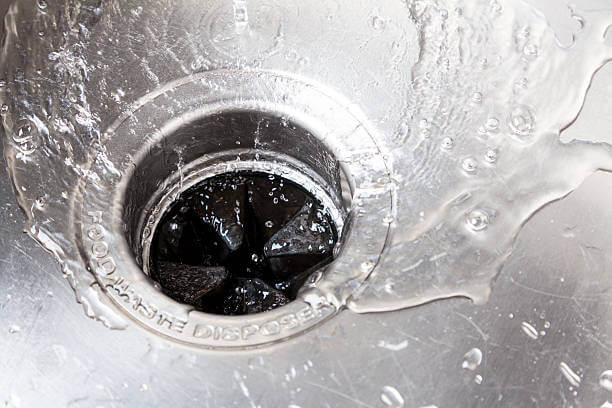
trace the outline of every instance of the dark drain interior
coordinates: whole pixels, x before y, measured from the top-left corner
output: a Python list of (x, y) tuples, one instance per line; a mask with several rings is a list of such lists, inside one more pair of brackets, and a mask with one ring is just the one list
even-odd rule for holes
[(295, 299), (298, 291), (310, 274), (331, 261), (337, 238), (335, 226), (319, 200), (291, 181), (275, 175), (244, 171), (222, 174), (206, 179), (183, 193), (162, 218), (154, 234), (150, 255), (150, 277), (159, 283), (166, 294), (179, 302), (191, 305), (202, 312), (230, 315), (250, 314), (274, 309)]

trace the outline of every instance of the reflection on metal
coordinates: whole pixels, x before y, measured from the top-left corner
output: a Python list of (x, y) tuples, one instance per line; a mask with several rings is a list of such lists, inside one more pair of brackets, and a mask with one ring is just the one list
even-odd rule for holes
[[(575, 10), (554, 14), (547, 5), (516, 1), (372, 2), (187, 1), (167, 7), (161, 3), (19, 0), (8, 10), (1, 90), (7, 175), (1, 180), (0, 341), (4, 366), (0, 373), (0, 403), (9, 406), (148, 406), (169, 405), (337, 407), (418, 406), (604, 406), (609, 396), (611, 298), (609, 219), (605, 205), (612, 180), (602, 172), (581, 181), (598, 168), (611, 168), (607, 144), (559, 144), (557, 132), (569, 125), (579, 112), (593, 72), (611, 55), (600, 32), (610, 21), (604, 0), (586, 0)], [(342, 234), (335, 263), (311, 278), (294, 302), (270, 312), (247, 316), (223, 317), (196, 312), (163, 295), (147, 276), (148, 241), (161, 214), (178, 194), (205, 176), (235, 170), (254, 170), (281, 175), (303, 186), (324, 203)], [(563, 138), (610, 142), (608, 102), (612, 94), (612, 70), (605, 66), (593, 83), (585, 109)], [(52, 257), (21, 233), (24, 223), (14, 196), (26, 212), (26, 230), (54, 255), (87, 314), (115, 331), (85, 317)], [(398, 309), (419, 304), (414, 308), (376, 314), (349, 313)], [(573, 194), (531, 215), (542, 206), (578, 188)], [(478, 306), (463, 298), (429, 301), (465, 295), (483, 303)]]

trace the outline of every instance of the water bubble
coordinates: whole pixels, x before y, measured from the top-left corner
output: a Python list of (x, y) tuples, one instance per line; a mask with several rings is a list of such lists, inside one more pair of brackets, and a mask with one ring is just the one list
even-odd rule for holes
[(453, 139), (449, 137), (445, 137), (442, 141), (441, 144), (441, 148), (442, 148), (446, 150), (451, 150), (454, 145), (454, 141)]
[(474, 370), (481, 364), (483, 356), (482, 351), (478, 348), (473, 348), (464, 355), (462, 364), (461, 365), (462, 368), (472, 371)]
[(522, 105), (516, 107), (512, 110), (508, 120), (508, 124), (513, 133), (520, 136), (526, 136), (530, 134), (533, 130), (535, 121), (534, 122), (534, 117), (531, 111), (528, 107)]
[(381, 392), (380, 399), (386, 407), (395, 408), (400, 408), (404, 407), (405, 402), (403, 397), (396, 388), (391, 386), (387, 385), (382, 388)]
[(466, 221), (470, 229), (474, 231), (481, 231), (487, 228), (490, 221), (489, 216), (484, 210), (477, 209), (473, 209), (466, 217)]
[(521, 324), (521, 328), (524, 333), (529, 337), (535, 340), (536, 339), (538, 338), (538, 333), (535, 327), (529, 323), (525, 321), (524, 320)]
[(132, 15), (136, 16), (134, 17), (139, 17), (142, 12), (143, 8), (142, 6), (139, 6), (131, 10)]
[(478, 374), (479, 375), (476, 375), (474, 379), (475, 383), (479, 385), (483, 383), (483, 379), (482, 375)]
[(463, 170), (464, 170), (468, 173), (474, 173), (478, 167), (475, 159), (471, 157), (470, 157), (463, 160), (462, 165)]
[(43, 196), (41, 196), (37, 198), (35, 204), (37, 208), (41, 209), (45, 206), (46, 202), (46, 198)]
[(602, 372), (599, 378), (599, 382), (600, 386), (604, 388), (606, 390), (612, 392), (612, 370), (607, 370), (603, 372)]
[(374, 16), (372, 19), (371, 23), (372, 27), (376, 30), (382, 30), (385, 28), (386, 24), (384, 20), (380, 17), (378, 16)]
[(550, 328), (551, 324), (549, 321), (545, 321), (544, 326), (545, 330), (546, 329)]
[(488, 66), (488, 59), (485, 57), (483, 57), (480, 61), (480, 66), (483, 70), (487, 68)]
[(32, 139), (32, 132), (33, 128), (31, 122), (27, 120), (23, 120), (18, 123), (17, 134), (13, 136), (13, 140), (17, 143), (21, 143)]
[(574, 386), (575, 387), (579, 387), (581, 382), (581, 378), (575, 371), (571, 369), (567, 363), (563, 362), (559, 363), (559, 368), (562, 374), (570, 384)]
[(528, 44), (524, 47), (523, 52), (526, 57), (530, 59), (535, 59), (538, 55), (538, 49), (536, 45), (532, 44)]
[(360, 266), (362, 271), (364, 272), (368, 272), (370, 271), (374, 268), (375, 264), (375, 262), (371, 260), (370, 260), (363, 262)]
[(498, 1), (494, 0), (490, 2), (490, 8), (493, 14), (499, 14), (502, 12), (503, 8), (501, 4)]
[(490, 131), (494, 131), (498, 129), (499, 127), (499, 121), (497, 118), (493, 117), (490, 117), (485, 124), (486, 129)]
[(274, 222), (270, 220), (266, 221), (264, 225), (268, 228), (272, 228), (274, 226)]
[(497, 160), (498, 154), (497, 150), (493, 149), (489, 149), (485, 154), (484, 158), (486, 162), (490, 163), (491, 164), (495, 163)]

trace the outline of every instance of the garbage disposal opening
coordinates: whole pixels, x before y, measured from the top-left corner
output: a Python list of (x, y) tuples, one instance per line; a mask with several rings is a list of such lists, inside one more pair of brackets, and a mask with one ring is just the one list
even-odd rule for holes
[(336, 159), (321, 140), (291, 118), (266, 112), (236, 110), (210, 114), (152, 135), (151, 147), (139, 158), (126, 192), (123, 213), (126, 237), (136, 260), (146, 276), (162, 292), (177, 302), (188, 305), (201, 312), (225, 315), (237, 315), (264, 312), (285, 305), (295, 299), (300, 289), (315, 272), (320, 273), (339, 251), (350, 205), (349, 184)]

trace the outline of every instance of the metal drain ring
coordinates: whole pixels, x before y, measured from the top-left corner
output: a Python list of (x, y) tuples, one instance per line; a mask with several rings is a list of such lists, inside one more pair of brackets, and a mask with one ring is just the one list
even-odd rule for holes
[[(188, 77), (144, 98), (106, 132), (104, 150), (96, 160), (85, 183), (75, 217), (80, 223), (75, 239), (87, 264), (106, 293), (121, 310), (143, 326), (157, 333), (184, 343), (212, 348), (244, 348), (282, 340), (291, 337), (324, 321), (336, 313), (341, 304), (367, 277), (378, 260), (385, 244), (389, 226), (384, 220), (391, 213), (392, 195), (391, 181), (384, 158), (364, 124), (349, 108), (315, 86), (287, 76), (263, 71), (244, 72), (218, 71)], [(269, 312), (244, 316), (219, 316), (194, 311), (164, 295), (143, 272), (137, 261), (126, 233), (129, 228), (124, 221), (125, 203), (131, 178), (147, 153), (155, 146), (171, 151), (173, 138), (180, 126), (205, 117), (229, 111), (260, 112), (276, 116), (288, 117), (305, 128), (321, 142), (341, 164), (351, 189), (352, 200), (350, 228), (346, 229), (343, 250), (315, 284), (329, 295), (312, 301), (312, 296), (302, 296), (291, 303)], [(311, 171), (305, 178), (316, 178), (316, 171)], [(134, 223), (142, 225), (142, 213)]]

